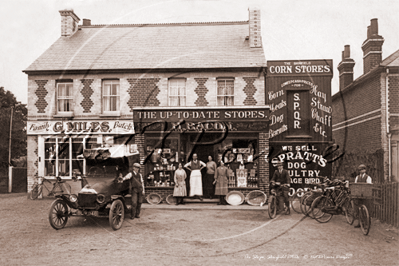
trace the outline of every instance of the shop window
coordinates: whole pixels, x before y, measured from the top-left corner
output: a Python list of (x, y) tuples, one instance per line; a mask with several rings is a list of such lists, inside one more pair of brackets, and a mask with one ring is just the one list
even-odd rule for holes
[(169, 106), (186, 106), (186, 80), (184, 79), (169, 79)]
[(217, 105), (220, 106), (229, 106), (234, 105), (234, 79), (218, 79), (217, 84)]
[(105, 80), (103, 82), (102, 97), (103, 113), (115, 113), (119, 112), (120, 92), (119, 86), (120, 88), (119, 80)]
[(83, 158), (78, 158), (83, 152), (83, 138), (69, 138), (54, 137), (45, 140), (45, 157), (44, 176), (49, 176), (72, 177), (72, 170), (82, 172), (81, 169), (83, 165)]
[(57, 109), (58, 113), (72, 112), (73, 96), (73, 83), (58, 83), (57, 86)]

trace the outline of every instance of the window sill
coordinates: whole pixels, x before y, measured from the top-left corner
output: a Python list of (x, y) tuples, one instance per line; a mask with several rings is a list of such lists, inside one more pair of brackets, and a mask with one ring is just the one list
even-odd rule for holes
[(61, 117), (74, 117), (74, 113), (72, 112), (68, 112), (62, 113), (64, 112), (60, 112), (52, 116), (56, 118)]
[(101, 114), (100, 113), (100, 117), (120, 117), (120, 115), (121, 115), (119, 111), (115, 112), (105, 112)]

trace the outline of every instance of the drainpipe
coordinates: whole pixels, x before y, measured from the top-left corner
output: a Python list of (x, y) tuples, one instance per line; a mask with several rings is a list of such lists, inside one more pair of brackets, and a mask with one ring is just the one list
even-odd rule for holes
[(388, 145), (388, 153), (389, 159), (388, 164), (389, 162), (388, 169), (388, 180), (390, 183), (391, 179), (391, 162), (392, 158), (391, 149), (391, 137), (389, 121), (389, 110), (388, 99), (389, 101), (388, 92), (389, 92), (388, 85), (389, 77), (388, 79), (389, 74), (389, 70), (387, 67), (386, 72), (386, 79), (385, 83), (386, 95), (386, 125), (387, 129)]

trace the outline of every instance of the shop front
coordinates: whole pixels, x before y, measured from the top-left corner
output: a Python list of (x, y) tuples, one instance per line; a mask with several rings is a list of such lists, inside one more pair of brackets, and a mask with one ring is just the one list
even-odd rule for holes
[(276, 169), (276, 162), (284, 162), (284, 168), (288, 170), (291, 177), (291, 194), (309, 187), (316, 183), (322, 183), (325, 177), (331, 177), (333, 155), (334, 149), (332, 141), (332, 107), (331, 96), (332, 60), (288, 60), (284, 61), (268, 61), (268, 66), (266, 80), (266, 100), (270, 107), (269, 125), (270, 147), (269, 157), (270, 179)]
[[(98, 169), (98, 161), (105, 161), (109, 155), (113, 155), (122, 157), (126, 154), (133, 154), (138, 153), (137, 145), (131, 140), (134, 133), (134, 126), (132, 120), (70, 120), (66, 121), (58, 120), (50, 120), (46, 121), (27, 121), (27, 130), (28, 138), (34, 138), (37, 145), (35, 152), (37, 156), (37, 175), (49, 179), (53, 179), (58, 176), (64, 179), (71, 179), (74, 173), (79, 173), (83, 175), (87, 175), (96, 171), (106, 171), (103, 169)], [(103, 154), (98, 153), (93, 156), (93, 154), (87, 154), (88, 151), (95, 151), (106, 150), (107, 152)], [(129, 166), (127, 161), (126, 166), (121, 165), (121, 168), (125, 167), (127, 172)]]
[[(155, 108), (147, 107), (134, 109), (134, 123), (136, 131), (136, 144), (138, 136), (142, 137), (143, 152), (141, 160), (144, 165), (144, 174), (146, 179), (147, 193), (156, 192), (164, 198), (173, 193), (174, 183), (174, 172), (178, 167), (179, 163), (185, 164), (191, 160), (194, 153), (206, 164), (210, 159), (218, 164), (223, 160), (229, 169), (229, 191), (235, 190), (242, 191), (244, 195), (253, 190), (263, 189), (266, 178), (266, 163), (260, 159), (260, 154), (265, 154), (267, 143), (266, 133), (268, 129), (268, 110), (266, 106), (252, 107), (224, 107), (218, 108), (189, 108)], [(204, 198), (214, 198), (213, 176), (206, 175), (206, 169), (202, 169), (202, 182)], [(186, 181), (188, 192), (189, 190), (189, 177)]]

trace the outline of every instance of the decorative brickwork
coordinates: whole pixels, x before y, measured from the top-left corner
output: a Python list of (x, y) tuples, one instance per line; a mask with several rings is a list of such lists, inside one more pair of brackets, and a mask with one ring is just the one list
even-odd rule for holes
[(133, 79), (127, 79), (130, 85), (128, 92), (129, 96), (130, 94), (130, 98), (127, 103), (131, 111), (133, 111), (133, 107), (138, 106), (159, 106), (160, 104), (159, 99), (158, 101), (157, 96), (160, 91), (157, 84), (161, 78), (141, 78), (137, 79), (135, 78)]
[(84, 108), (83, 113), (89, 113), (91, 112), (91, 108), (94, 104), (92, 100), (91, 101), (91, 96), (93, 93), (94, 92), (92, 88), (91, 87), (92, 82), (93, 84), (93, 79), (81, 79), (82, 85), (83, 83), (83, 88), (81, 91), (83, 98), (82, 102), (79, 104)]
[[(389, 95), (388, 93), (389, 99), (388, 105), (389, 107), (389, 112), (392, 114), (399, 114), (399, 105), (398, 101), (399, 97), (399, 76), (396, 76), (390, 75), (388, 79)], [(389, 121), (391, 128), (396, 128), (399, 124), (399, 117), (397, 116), (389, 116)]]
[(196, 106), (206, 106), (210, 103), (206, 100), (205, 95), (207, 94), (208, 90), (205, 85), (206, 81), (207, 83), (208, 78), (194, 78), (198, 85), (194, 91), (195, 91), (198, 96), (197, 100), (195, 102)]
[(256, 88), (254, 85), (254, 83), (256, 79), (255, 77), (243, 77), (244, 81), (246, 82), (246, 86), (244, 88), (244, 92), (245, 92), (247, 96), (245, 100), (244, 101), (244, 105), (256, 105), (257, 103), (257, 102), (254, 97), (254, 93), (255, 94), (257, 89)]
[(45, 108), (46, 108), (48, 104), (45, 99), (45, 98), (48, 93), (46, 89), (45, 88), (46, 83), (47, 85), (48, 80), (35, 80), (35, 81), (38, 86), (38, 87), (35, 92), (36, 96), (37, 94), (38, 99), (35, 104), (38, 110), (38, 113), (45, 113)]
[(259, 148), (260, 152), (264, 151), (264, 154), (258, 158), (259, 168), (259, 183), (260, 187), (259, 189), (266, 193), (268, 196), (269, 178), (269, 167), (268, 163), (265, 159), (265, 155), (269, 153), (269, 138), (268, 133), (259, 133)]

